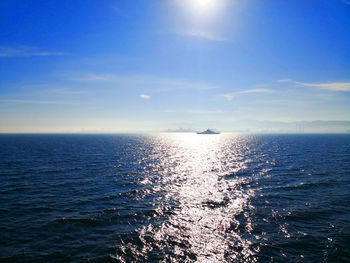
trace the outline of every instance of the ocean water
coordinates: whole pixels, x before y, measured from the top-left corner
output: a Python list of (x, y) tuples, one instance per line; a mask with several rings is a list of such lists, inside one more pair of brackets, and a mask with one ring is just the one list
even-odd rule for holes
[(0, 135), (0, 262), (350, 262), (350, 135), (234, 135), (160, 134), (156, 135)]

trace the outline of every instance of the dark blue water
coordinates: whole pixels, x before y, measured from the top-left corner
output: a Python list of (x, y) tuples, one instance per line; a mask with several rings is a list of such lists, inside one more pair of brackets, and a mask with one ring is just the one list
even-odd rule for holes
[(0, 135), (0, 262), (245, 262), (350, 262), (350, 135), (272, 135), (252, 136), (226, 135), (162, 134), (151, 135)]

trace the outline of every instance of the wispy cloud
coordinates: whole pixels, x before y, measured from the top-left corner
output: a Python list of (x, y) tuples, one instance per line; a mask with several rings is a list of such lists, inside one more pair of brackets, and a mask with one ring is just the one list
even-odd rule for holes
[(242, 94), (257, 93), (269, 93), (274, 92), (270, 89), (249, 89), (251, 90), (247, 90), (239, 91), (238, 94)]
[(226, 94), (222, 94), (221, 96), (225, 98), (226, 98), (227, 101), (230, 101), (236, 96), (235, 93), (228, 93)]
[(77, 103), (62, 101), (57, 101), (39, 100), (30, 100), (12, 99), (0, 99), (0, 102), (8, 103), (12, 103), (29, 104), (47, 104), (64, 105), (73, 105), (77, 104)]
[[(335, 82), (315, 83), (310, 83), (300, 82), (288, 79), (285, 79), (283, 82), (289, 82), (294, 84), (297, 86), (308, 87), (312, 87), (317, 88), (322, 90), (326, 90), (336, 92), (350, 92), (350, 82)], [(281, 82), (282, 82), (281, 80), (278, 81)]]
[(324, 94), (325, 93), (321, 94), (317, 94), (316, 96), (320, 99), (327, 100), (334, 100), (335, 98), (334, 93), (330, 93)]
[(89, 93), (85, 90), (77, 90), (65, 88), (57, 88), (55, 89), (49, 89), (45, 90), (46, 93), (50, 93), (62, 95), (79, 95)]
[(199, 38), (207, 40), (214, 41), (222, 42), (229, 41), (226, 39), (221, 37), (210, 32), (198, 30), (190, 30), (186, 31), (182, 31), (176, 32), (178, 34), (183, 36)]
[(114, 83), (130, 85), (143, 85), (149, 87), (156, 92), (162, 92), (169, 91), (176, 88), (187, 89), (209, 90), (218, 88), (216, 86), (212, 85), (188, 81), (174, 79), (170, 79), (161, 77), (144, 75), (126, 75), (104, 74), (84, 74), (86, 75), (76, 76), (70, 79), (76, 82), (87, 83)]
[(141, 94), (138, 96), (142, 99), (148, 100), (152, 97), (149, 95), (145, 94)]
[(60, 56), (65, 54), (62, 52), (51, 52), (38, 50), (36, 47), (23, 46), (14, 48), (12, 47), (0, 46), (0, 57), (6, 58), (15, 57), (23, 57), (42, 56)]
[(313, 87), (318, 88), (324, 90), (333, 91), (337, 92), (336, 91), (350, 92), (350, 82), (341, 82), (323, 83), (304, 83), (296, 82), (297, 85), (308, 87)]
[(22, 90), (25, 90), (33, 95), (33, 94), (48, 95), (48, 94), (53, 95), (79, 95), (91, 93), (90, 92), (89, 90), (81, 89), (77, 87), (70, 85), (66, 86), (62, 86), (62, 84), (52, 83), (41, 83), (39, 84), (23, 84), (19, 86)]
[(293, 80), (286, 78), (284, 79), (280, 79), (276, 81), (278, 82), (282, 82), (280, 83), (289, 82), (293, 82)]
[(225, 98), (229, 101), (230, 101), (236, 97), (243, 94), (263, 93), (270, 93), (274, 91), (270, 89), (250, 89), (248, 90), (244, 90), (231, 93), (221, 94), (221, 96)]
[(111, 74), (86, 74), (81, 76), (75, 77), (72, 78), (73, 81), (85, 83), (98, 82), (113, 82), (111, 83), (121, 82), (123, 79), (115, 75)]

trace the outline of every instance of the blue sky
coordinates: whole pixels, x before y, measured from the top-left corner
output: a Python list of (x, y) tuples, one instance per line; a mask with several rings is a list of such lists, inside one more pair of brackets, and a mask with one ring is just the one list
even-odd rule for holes
[(13, 0), (0, 2), (0, 132), (116, 132), (159, 131), (181, 127), (199, 129), (210, 127), (228, 131), (235, 122), (245, 120), (291, 122), (295, 121), (334, 120), (350, 121), (350, 2), (346, 0), (270, 0), (178, 0), (52, 1), (22, 1)]

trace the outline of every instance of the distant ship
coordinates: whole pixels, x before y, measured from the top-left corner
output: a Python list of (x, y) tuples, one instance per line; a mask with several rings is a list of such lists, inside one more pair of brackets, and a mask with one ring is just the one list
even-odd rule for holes
[(209, 129), (206, 130), (202, 132), (197, 132), (197, 134), (220, 134), (220, 132), (216, 132)]

